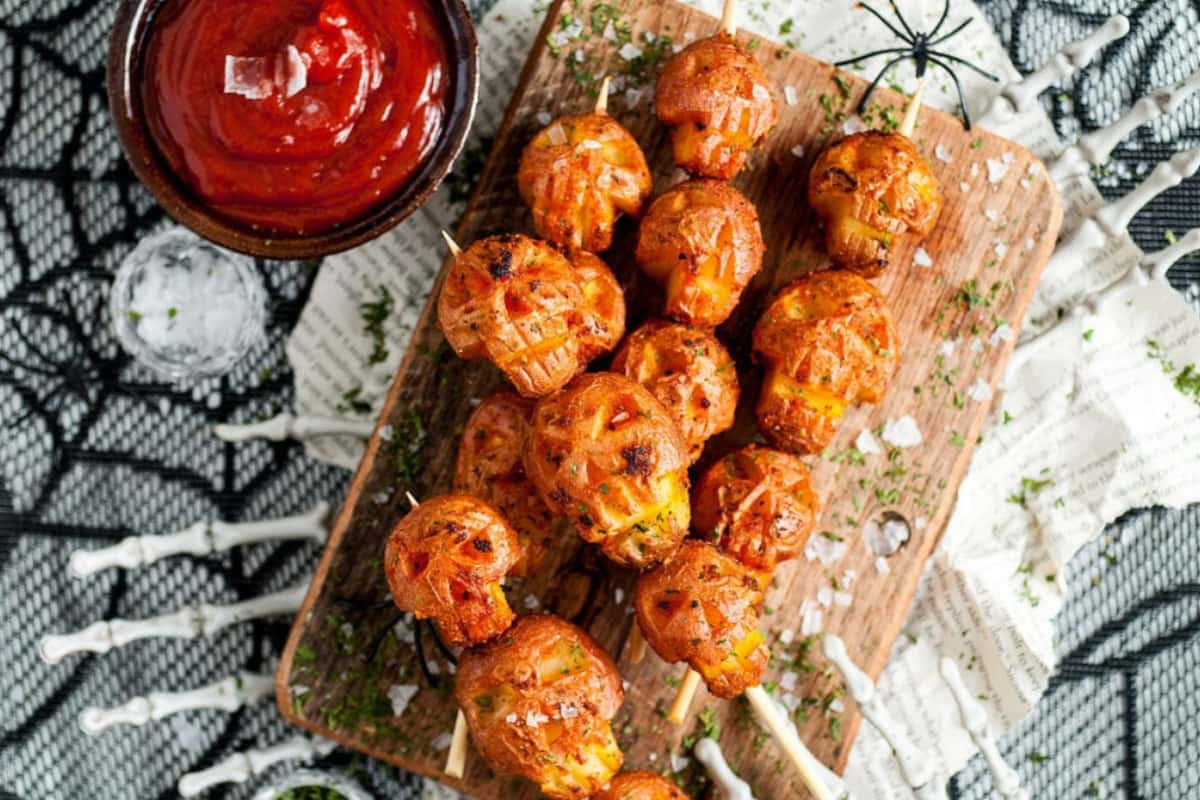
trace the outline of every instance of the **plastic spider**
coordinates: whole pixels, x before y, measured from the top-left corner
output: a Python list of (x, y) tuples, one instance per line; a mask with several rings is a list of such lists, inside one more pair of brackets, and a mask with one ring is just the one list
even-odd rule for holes
[(918, 79), (923, 77), (930, 64), (944, 70), (951, 78), (957, 91), (960, 111), (966, 129), (971, 129), (971, 121), (960, 81), (950, 64), (961, 64), (993, 82), (999, 82), (999, 77), (990, 73), (962, 58), (934, 48), (947, 41), (967, 27), (973, 20), (968, 18), (948, 32), (939, 34), (948, 17), (950, 9), (950, 0), (946, 0), (941, 16), (935, 26), (928, 33), (914, 31), (908, 23), (893, 0), (889, 4), (903, 30), (899, 30), (878, 11), (865, 3), (858, 3), (859, 7), (869, 12), (900, 39), (904, 42), (906, 46), (877, 50), (835, 63), (839, 67), (857, 63), (863, 60), (883, 55), (897, 55), (886, 63), (864, 93), (858, 107), (858, 113), (863, 113), (872, 94), (887, 71), (897, 63), (910, 58), (914, 60)]

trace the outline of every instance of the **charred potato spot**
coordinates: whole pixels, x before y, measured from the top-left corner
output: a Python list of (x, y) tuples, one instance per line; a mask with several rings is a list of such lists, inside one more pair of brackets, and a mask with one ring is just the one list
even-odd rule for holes
[(891, 248), (896, 237), (907, 234), (922, 238), (932, 230), (941, 212), (943, 198), (935, 176), (910, 139), (900, 134), (864, 130), (830, 145), (818, 158), (809, 176), (808, 200), (825, 225), (827, 250), (836, 266), (861, 271), (869, 277), (879, 274), (887, 265)]
[(679, 427), (689, 448), (689, 462), (694, 462), (700, 455), (707, 439), (732, 426), (739, 394), (737, 375), (733, 360), (722, 344), (710, 332), (672, 323), (649, 322), (629, 336), (613, 360), (612, 369), (647, 388), (668, 410)]
[(460, 660), (456, 678), (456, 696), (478, 750), (499, 773), (520, 775), (537, 783), (548, 797), (575, 800), (592, 796), (604, 786), (620, 768), (623, 758), (609, 724), (623, 700), (619, 674), (610, 658), (585, 632), (565, 621), (546, 615), (520, 617), (509, 631), (491, 643), (467, 651)]
[(586, 114), (561, 118), (538, 133), (523, 151), (518, 171), (518, 189), (532, 211), (535, 226), (539, 234), (556, 245), (571, 250), (604, 251), (611, 245), (614, 224), (621, 214), (638, 216), (652, 188), (652, 179), (643, 154), (634, 138), (615, 120), (605, 114)]
[[(523, 578), (535, 571), (549, 547), (555, 523), (555, 517), (533, 488), (525, 473), (523, 458), (534, 403), (512, 392), (499, 392), (485, 399), (468, 419), (461, 436), (454, 477), (454, 491), (475, 496), (494, 505), (515, 530), (522, 554), (508, 574)], [(489, 540), (481, 540), (477, 548), (492, 546)]]
[(639, 576), (635, 591), (635, 607), (639, 626), (647, 641), (659, 656), (669, 662), (685, 661), (703, 677), (710, 690), (719, 697), (734, 697), (760, 682), (770, 656), (758, 626), (763, 594), (759, 576), (711, 544), (694, 539), (685, 541), (671, 561)]
[(745, 287), (761, 267), (765, 248), (755, 207), (747, 198), (726, 183), (710, 180), (692, 180), (676, 186), (656, 199), (649, 208), (640, 226), (635, 256), (641, 269), (654, 280), (664, 285), (666, 296), (665, 316), (694, 326), (715, 327), (726, 320), (737, 304)]
[(436, 624), (443, 639), (452, 646), (462, 646), (484, 641), (504, 631), (514, 618), (499, 583), (519, 560), (521, 551), (516, 534), (496, 509), (481, 499), (464, 495), (440, 495), (423, 502), (402, 519), (388, 536), (384, 558), (385, 574), (396, 605), (420, 619), (430, 619)]
[(623, 565), (644, 567), (669, 557), (685, 534), (690, 519), (686, 453), (682, 437), (666, 409), (646, 389), (618, 374), (598, 373), (581, 376), (561, 393), (542, 399), (535, 409), (525, 461), (526, 473), (550, 508), (572, 520), (582, 539), (599, 544), (609, 558)]
[[(608, 339), (593, 332), (595, 311), (585, 303), (581, 276), (566, 258), (544, 243), (517, 234), (480, 239), (459, 255), (442, 288), (438, 303), (439, 324), (447, 340), (459, 356), (466, 359), (488, 358), (498, 367), (522, 396), (539, 397), (562, 387), (586, 367), (587, 360)], [(623, 299), (619, 304), (623, 324)]]
[(790, 454), (755, 445), (748, 445), (731, 453), (709, 468), (699, 481), (693, 495), (693, 526), (696, 531), (743, 564), (755, 570), (767, 572), (774, 569), (780, 562), (797, 557), (802, 553), (812, 532), (819, 513), (819, 502), (812, 486), (809, 470), (802, 461)]
[(595, 800), (688, 800), (687, 795), (668, 779), (653, 772), (639, 771), (619, 774), (606, 789), (596, 796)]
[(757, 409), (760, 430), (772, 445), (796, 453), (820, 452), (832, 438), (848, 405), (877, 402), (884, 394), (899, 364), (899, 343), (892, 315), (882, 295), (869, 282), (851, 271), (833, 270), (811, 274), (785, 287), (764, 312), (753, 333), (754, 354), (767, 366)]
[(728, 35), (719, 35), (692, 43), (668, 61), (658, 81), (655, 96), (656, 112), (661, 122), (669, 128), (676, 163), (693, 174), (728, 181), (743, 168), (750, 150), (764, 139), (777, 122), (778, 109), (765, 73), (749, 52)]

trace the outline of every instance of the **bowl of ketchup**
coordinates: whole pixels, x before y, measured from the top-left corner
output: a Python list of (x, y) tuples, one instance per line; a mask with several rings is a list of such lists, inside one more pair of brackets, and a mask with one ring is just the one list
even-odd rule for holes
[(340, 251), (374, 238), (412, 213), (436, 188), (461, 150), (473, 117), (477, 88), (477, 45), (470, 17), (461, 0), (121, 0), (108, 54), (108, 93), (116, 134), (133, 171), (175, 219), (212, 241), (240, 252), (275, 258), (308, 258)]

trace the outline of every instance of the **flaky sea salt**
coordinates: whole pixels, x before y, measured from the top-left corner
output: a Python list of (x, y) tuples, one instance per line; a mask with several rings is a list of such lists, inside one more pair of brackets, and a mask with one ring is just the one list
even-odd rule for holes
[(799, 677), (797, 672), (788, 670), (779, 677), (779, 685), (782, 690), (790, 692), (794, 691), (797, 685)]
[(785, 102), (790, 106), (796, 105), (798, 98), (797, 92), (794, 86), (790, 84), (788, 84), (783, 87), (783, 91)]
[(884, 521), (882, 525), (874, 520), (869, 520), (863, 527), (863, 537), (868, 547), (876, 556), (885, 557), (892, 555), (910, 536), (908, 525), (899, 519), (892, 518)]
[(950, 153), (944, 145), (939, 142), (935, 147), (934, 153), (936, 158), (944, 163), (951, 164), (953, 160)]
[(793, 629), (783, 629), (779, 635), (779, 640), (782, 644), (787, 645), (791, 644), (794, 640), (795, 635)]
[(833, 603), (834, 595), (833, 589), (825, 585), (818, 590), (816, 598), (818, 603), (823, 607), (828, 607)]
[(528, 610), (536, 610), (540, 604), (538, 598), (532, 594), (527, 594), (524, 599), (523, 602), (524, 607)]
[(842, 132), (847, 135), (851, 135), (868, 129), (868, 127), (862, 119), (856, 115), (852, 115), (845, 120), (841, 126)]
[(544, 127), (549, 125), (553, 120), (552, 114), (544, 110), (537, 113), (536, 117), (535, 117), (538, 124)]
[(834, 601), (838, 606), (845, 607), (849, 607), (852, 602), (852, 594), (844, 591), (838, 591), (834, 593)]
[(399, 717), (403, 714), (412, 699), (420, 688), (414, 684), (392, 684), (387, 691), (387, 697), (391, 705), (393, 716)]
[(443, 732), (432, 740), (431, 745), (435, 751), (443, 751), (449, 748), (453, 739), (451, 733), (447, 732)]
[(855, 441), (855, 448), (861, 453), (865, 455), (873, 455), (881, 453), (882, 449), (872, 433), (869, 429), (864, 428), (858, 435)]
[(686, 769), (691, 762), (690, 758), (671, 752), (669, 755), (669, 763), (672, 772), (681, 772)]
[(969, 183), (962, 181), (959, 185), (960, 191), (964, 193), (968, 193), (970, 189)]
[(906, 415), (894, 420), (890, 419), (885, 422), (881, 436), (883, 441), (898, 448), (912, 447), (921, 443), (922, 439), (921, 433), (914, 418), (910, 415)]
[(1011, 326), (1006, 323), (1002, 323), (996, 327), (989, 339), (989, 345), (994, 347), (1003, 342), (1011, 341), (1015, 338), (1015, 334)]
[(414, 644), (414, 631), (411, 622), (411, 618), (406, 613), (405, 617), (398, 622), (393, 627), (393, 634), (398, 642), (404, 643), (410, 645)]
[(805, 600), (801, 607), (801, 634), (805, 636), (815, 635), (821, 633), (823, 625), (823, 614), (820, 608), (809, 600)]
[(876, 569), (879, 574), (886, 575), (890, 574), (890, 568), (885, 558), (881, 556), (876, 558), (874, 564)]
[(946, 339), (941, 342), (938, 349), (938, 354), (944, 357), (949, 357), (953, 355), (958, 341), (957, 339)]
[(1008, 248), (1007, 244), (998, 240), (994, 245), (994, 252), (998, 258), (1003, 258), (1007, 252)]
[(549, 717), (537, 711), (528, 711), (525, 716), (525, 723), (527, 727), (536, 729), (542, 724), (549, 722)]
[(632, 61), (641, 57), (644, 52), (638, 47), (630, 42), (626, 42), (618, 51), (618, 55), (623, 59), (627, 61)]
[(987, 159), (986, 162), (988, 174), (988, 182), (993, 185), (1001, 182), (1007, 173), (1012, 159), (1010, 153), (1006, 153), (1004, 159)]
[(805, 152), (804, 145), (798, 144), (792, 147), (790, 151), (795, 158), (803, 158)]
[(930, 255), (923, 246), (918, 246), (913, 255), (913, 262), (914, 266), (926, 268), (933, 266), (933, 261)]
[(837, 562), (843, 557), (847, 549), (847, 543), (843, 541), (838, 541), (819, 534), (810, 537), (805, 549), (805, 556), (808, 561), (819, 560), (822, 564), (829, 565)]
[(977, 379), (967, 390), (967, 396), (973, 400), (980, 402), (988, 400), (992, 395), (992, 391), (990, 385), (981, 379)]
[(511, 712), (505, 716), (505, 722), (511, 725), (516, 724), (518, 720), (518, 716), (515, 712)]
[(274, 90), (273, 71), (268, 68), (267, 58), (261, 57), (240, 57), (226, 54), (224, 62), (224, 93), (237, 95), (252, 100), (264, 99), (271, 96)]

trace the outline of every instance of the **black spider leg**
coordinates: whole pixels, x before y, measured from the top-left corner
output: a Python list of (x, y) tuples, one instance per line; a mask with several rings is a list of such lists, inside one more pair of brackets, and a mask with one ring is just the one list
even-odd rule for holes
[(910, 41), (916, 39), (918, 35), (910, 26), (900, 10), (898, 4), (893, 0), (888, 0), (888, 3), (896, 17), (908, 35)]
[(897, 47), (873, 51), (840, 61), (834, 62), (834, 66), (841, 67), (857, 64), (864, 60), (878, 56), (898, 53), (911, 54), (913, 51), (911, 47)]
[[(936, 36), (948, 18), (950, 10), (950, 0), (946, 0), (943, 9), (942, 13), (938, 21), (935, 25), (925, 36), (927, 40), (931, 39)], [(946, 36), (952, 35), (968, 23), (965, 23), (954, 31)], [(966, 21), (969, 23), (971, 18)]]
[(392, 629), (395, 624), (402, 620), (405, 612), (400, 611), (396, 611), (368, 643), (367, 647), (361, 656), (361, 661), (365, 664), (371, 663), (375, 658), (387, 635)]
[(434, 641), (444, 658), (451, 664), (457, 665), (457, 658), (441, 637), (436, 625), (430, 622), (429, 628)]
[(932, 54), (929, 58), (930, 63), (945, 70), (952, 80), (957, 92), (959, 109), (962, 117), (965, 130), (971, 130), (971, 121), (962, 86), (957, 74), (947, 65)]
[(929, 50), (929, 56), (948, 60), (965, 66), (985, 78), (993, 82), (1000, 82), (1000, 77), (995, 75), (968, 61), (962, 58), (943, 51)]
[[(948, 32), (937, 38), (929, 38), (927, 45), (931, 47), (942, 43), (956, 35), (967, 27), (973, 22), (973, 18), (968, 18), (960, 24)], [(934, 33), (931, 33), (927, 36), (932, 37)]]
[[(909, 44), (913, 44), (914, 35), (909, 31), (908, 35), (900, 31), (887, 20), (881, 13), (865, 3), (860, 3), (859, 6), (873, 15), (896, 36), (903, 41)], [(906, 23), (904, 28), (908, 29)]]
[(903, 61), (911, 56), (911, 52), (906, 53), (888, 62), (880, 71), (872, 82), (868, 86), (858, 104), (857, 111), (861, 115), (866, 109), (869, 101), (874, 92), (889, 69), (899, 62)]
[(383, 610), (393, 603), (390, 599), (381, 600), (377, 601), (346, 597), (335, 597), (333, 601), (341, 606), (352, 610), (361, 611)]
[(413, 621), (414, 635), (414, 647), (420, 669), (430, 687), (435, 689), (440, 688), (440, 682), (430, 669), (424, 649), (422, 633), (423, 627), (420, 620), (416, 619), (414, 615)]

